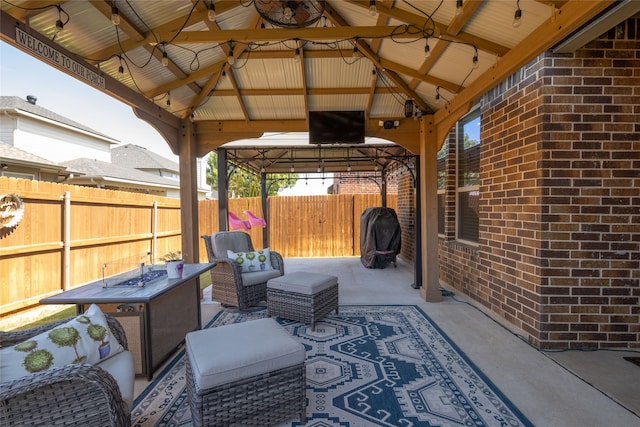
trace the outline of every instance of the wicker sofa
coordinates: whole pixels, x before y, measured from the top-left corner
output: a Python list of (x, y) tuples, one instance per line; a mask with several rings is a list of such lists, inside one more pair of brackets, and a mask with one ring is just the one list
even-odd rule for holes
[(244, 310), (251, 306), (266, 300), (267, 280), (284, 275), (284, 264), (282, 256), (276, 251), (270, 251), (270, 262), (272, 269), (267, 271), (243, 272), (238, 264), (228, 257), (227, 251), (238, 252), (255, 252), (249, 234), (241, 231), (229, 231), (227, 232), (217, 232), (212, 235), (203, 235), (209, 261), (216, 265), (210, 270), (212, 281), (212, 299), (224, 305), (232, 306)]
[[(106, 321), (113, 336), (126, 350), (96, 365), (84, 364), (73, 364), (49, 369), (6, 382), (0, 383), (0, 426), (51, 426), (55, 425), (76, 426), (130, 426), (130, 415), (133, 399), (135, 375), (132, 355), (129, 351), (125, 332), (115, 318), (105, 314)], [(0, 332), (0, 348), (14, 346), (66, 322), (63, 320), (25, 331), (11, 332)]]

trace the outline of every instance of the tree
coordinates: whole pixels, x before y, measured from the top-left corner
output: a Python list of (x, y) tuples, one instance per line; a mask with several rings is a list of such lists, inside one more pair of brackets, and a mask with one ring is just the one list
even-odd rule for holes
[[(236, 168), (230, 174), (228, 181), (229, 198), (252, 197), (256, 197), (260, 196), (260, 176), (248, 173)], [(294, 186), (298, 178), (298, 174), (268, 174), (266, 184), (268, 196), (277, 195), (280, 189), (288, 188)], [(217, 151), (212, 151), (209, 156), (208, 161), (207, 182), (213, 189), (218, 190)]]

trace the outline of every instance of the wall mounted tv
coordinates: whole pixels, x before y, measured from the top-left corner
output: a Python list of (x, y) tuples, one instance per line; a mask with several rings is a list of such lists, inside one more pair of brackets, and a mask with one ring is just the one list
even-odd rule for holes
[(312, 144), (363, 144), (365, 135), (365, 116), (364, 111), (309, 111), (309, 142)]

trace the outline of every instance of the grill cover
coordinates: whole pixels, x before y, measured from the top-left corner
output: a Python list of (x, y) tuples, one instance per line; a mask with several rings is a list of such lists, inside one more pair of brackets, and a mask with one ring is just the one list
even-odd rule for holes
[(392, 261), (395, 266), (396, 257), (400, 250), (401, 246), (401, 230), (396, 213), (393, 208), (379, 207), (372, 207), (365, 210), (361, 216), (360, 227), (361, 225), (360, 236), (361, 262), (367, 268), (384, 268)]

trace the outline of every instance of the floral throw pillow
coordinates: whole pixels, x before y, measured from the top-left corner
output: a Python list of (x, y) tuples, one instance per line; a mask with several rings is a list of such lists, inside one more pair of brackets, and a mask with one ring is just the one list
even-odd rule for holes
[(86, 312), (61, 325), (18, 344), (0, 350), (0, 382), (10, 381), (30, 374), (65, 365), (82, 363), (89, 364), (96, 364), (124, 350), (117, 340), (111, 333), (104, 315), (97, 305), (91, 305)]
[(242, 272), (251, 272), (271, 270), (273, 269), (270, 261), (270, 251), (268, 247), (257, 251), (249, 252), (235, 252), (228, 250), (227, 252), (228, 258), (234, 261), (241, 266)]

